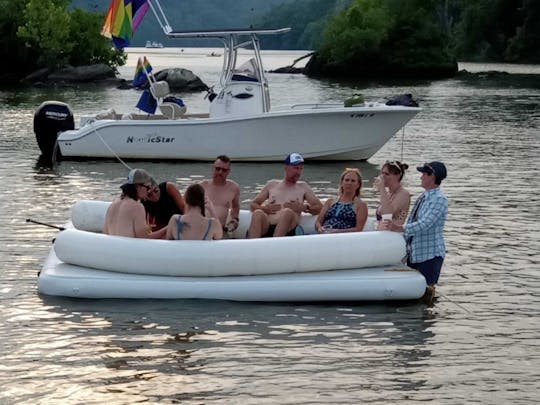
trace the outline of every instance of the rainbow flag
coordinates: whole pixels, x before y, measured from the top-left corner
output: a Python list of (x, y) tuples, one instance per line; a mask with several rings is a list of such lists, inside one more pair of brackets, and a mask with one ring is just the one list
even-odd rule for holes
[(144, 58), (139, 57), (138, 60), (135, 73), (134, 78), (132, 83), (133, 87), (139, 87), (145, 84), (148, 80), (147, 76), (152, 72), (152, 67), (145, 55)]
[(121, 50), (130, 44), (134, 32), (141, 22), (149, 7), (148, 0), (111, 0), (110, 4), (101, 33), (105, 37), (111, 38), (116, 48)]

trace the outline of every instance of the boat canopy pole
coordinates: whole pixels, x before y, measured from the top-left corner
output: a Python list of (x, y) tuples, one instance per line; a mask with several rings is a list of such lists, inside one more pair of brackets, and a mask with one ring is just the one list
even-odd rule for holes
[[(159, 1), (160, 0), (147, 0), (149, 4), (151, 9), (157, 20), (165, 35), (169, 35), (172, 31), (172, 29), (168, 21)], [(156, 8), (158, 9), (156, 12)]]

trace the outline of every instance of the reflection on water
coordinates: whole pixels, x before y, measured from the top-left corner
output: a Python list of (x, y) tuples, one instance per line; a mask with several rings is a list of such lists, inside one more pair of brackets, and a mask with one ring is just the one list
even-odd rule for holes
[[(451, 203), (446, 230), (448, 254), (440, 281), (440, 296), (432, 308), (417, 304), (265, 304), (190, 300), (167, 301), (77, 300), (37, 296), (35, 278), (55, 236), (55, 230), (25, 222), (26, 217), (59, 226), (67, 220), (71, 205), (81, 199), (109, 200), (116, 196), (128, 171), (115, 161), (62, 162), (53, 168), (41, 163), (31, 126), (34, 110), (43, 100), (56, 99), (69, 103), (77, 114), (101, 111), (114, 105), (118, 111), (131, 109), (139, 95), (136, 91), (89, 87), (0, 91), (0, 174), (2, 185), (0, 218), (5, 230), (0, 236), (0, 387), (0, 403), (129, 403), (140, 401), (155, 403), (387, 403), (428, 401), (440, 404), (484, 403), (489, 404), (535, 404), (539, 387), (540, 232), (536, 224), (540, 213), (536, 170), (540, 155), (540, 86), (534, 78), (496, 76), (428, 82), (329, 82), (312, 80), (302, 76), (270, 74), (273, 105), (306, 101), (340, 101), (359, 91), (370, 101), (412, 91), (424, 110), (368, 162), (307, 163), (303, 175), (321, 198), (336, 194), (338, 177), (344, 167), (359, 166), (364, 176), (362, 195), (372, 215), (377, 204), (371, 183), (385, 159), (401, 158), (412, 166), (404, 181), (415, 199), (422, 189), (414, 166), (428, 160), (443, 159), (450, 171), (443, 188)], [(183, 191), (190, 183), (210, 176), (211, 164), (187, 162), (129, 162), (149, 170), (159, 180), (175, 181)], [(284, 172), (282, 163), (248, 164), (233, 164), (231, 177), (240, 183), (243, 208), (269, 178), (280, 178)], [(206, 108), (203, 94), (182, 95), (191, 111)], [(216, 70), (201, 63), (203, 80), (217, 78)]]

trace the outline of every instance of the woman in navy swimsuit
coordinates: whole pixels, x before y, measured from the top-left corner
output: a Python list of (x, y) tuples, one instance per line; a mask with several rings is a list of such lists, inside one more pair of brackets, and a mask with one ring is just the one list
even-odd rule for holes
[(360, 200), (360, 192), (362, 185), (362, 177), (360, 171), (355, 168), (348, 168), (341, 174), (340, 181), (340, 193), (337, 200), (329, 199), (325, 202), (316, 222), (315, 225), (316, 230), (320, 233), (357, 232), (362, 231), (366, 223), (368, 211), (367, 204)]

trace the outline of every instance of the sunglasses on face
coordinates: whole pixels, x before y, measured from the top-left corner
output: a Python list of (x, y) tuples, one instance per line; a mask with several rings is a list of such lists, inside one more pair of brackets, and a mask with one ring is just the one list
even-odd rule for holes
[(395, 161), (387, 161), (386, 160), (385, 165), (392, 166), (398, 170), (400, 174), (402, 171), (400, 165)]
[(229, 171), (231, 169), (220, 167), (218, 167), (214, 166), (214, 170), (218, 171), (225, 172), (225, 173)]
[(151, 188), (151, 186), (150, 185), (142, 184), (137, 184), (138, 186), (143, 187), (147, 190), (147, 193)]

